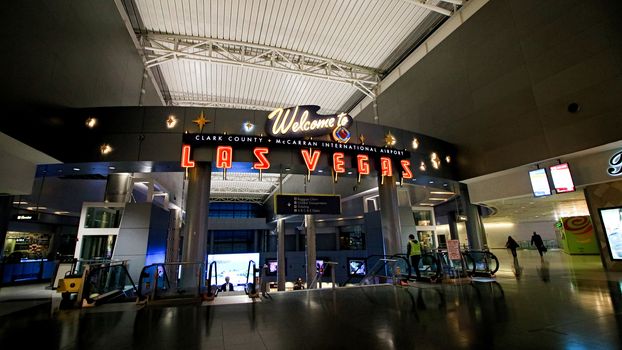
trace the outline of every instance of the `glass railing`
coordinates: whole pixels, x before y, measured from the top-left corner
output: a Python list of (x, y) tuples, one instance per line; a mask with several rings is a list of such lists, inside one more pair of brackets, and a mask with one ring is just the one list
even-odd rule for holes
[(139, 300), (152, 300), (170, 298), (200, 298), (205, 289), (204, 268), (203, 263), (189, 262), (175, 262), (171, 263), (159, 263), (146, 266), (142, 269), (138, 285), (138, 296)]
[(103, 301), (104, 298), (107, 301), (115, 300), (116, 301), (124, 301), (135, 300), (137, 290), (134, 282), (130, 276), (126, 266), (126, 261), (117, 261), (113, 262), (98, 263), (87, 265), (88, 269), (83, 288), (82, 296), (90, 303), (94, 301)]

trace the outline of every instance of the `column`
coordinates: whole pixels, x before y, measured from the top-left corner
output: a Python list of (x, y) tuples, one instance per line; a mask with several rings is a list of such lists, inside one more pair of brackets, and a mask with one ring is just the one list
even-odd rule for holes
[(112, 173), (107, 176), (107, 179), (104, 197), (104, 202), (111, 202), (128, 203), (129, 201), (132, 190), (132, 175), (128, 173)]
[(0, 261), (3, 256), (4, 247), (10, 219), (11, 219), (13, 196), (0, 196), (0, 215), (0, 232)]
[(211, 165), (207, 162), (196, 162), (196, 167), (189, 168), (188, 181), (188, 189), (186, 205), (186, 214), (187, 220), (182, 255), (182, 260), (190, 262), (199, 262), (206, 263), (207, 259), (208, 212), (211, 177)]
[(306, 238), (306, 280), (308, 288), (311, 288), (311, 281), (315, 278), (317, 270), (316, 265), (316, 230), (314, 218), (314, 215), (304, 215), (304, 219)]
[(450, 239), (455, 240), (459, 239), (458, 232), (456, 217), (457, 213), (455, 212), (450, 212), (448, 215), (448, 222), (450, 237)]
[(277, 265), (278, 269), (277, 274), (277, 291), (285, 291), (286, 274), (285, 273), (286, 266), (285, 257), (285, 226), (284, 219), (280, 218), (277, 221)]
[(483, 225), (479, 212), (478, 207), (470, 202), (470, 200), (467, 185), (462, 183), (460, 185), (460, 199), (463, 208), (465, 208), (465, 214), (467, 217), (466, 225), (467, 237), (469, 241), (469, 247), (474, 250), (481, 250), (486, 243)]
[(382, 183), (381, 177), (378, 177), (380, 210), (381, 217), (382, 233), (384, 245), (384, 254), (389, 255), (398, 254), (403, 252), (401, 245), (401, 230), (398, 206), (397, 189), (394, 177), (384, 177), (384, 183)]

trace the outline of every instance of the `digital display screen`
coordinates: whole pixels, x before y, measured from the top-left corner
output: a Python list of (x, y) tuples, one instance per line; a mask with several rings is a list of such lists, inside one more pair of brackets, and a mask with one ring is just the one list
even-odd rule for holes
[(551, 191), (547, 177), (545, 169), (537, 169), (529, 172), (530, 179), (534, 196), (538, 197), (551, 195)]
[(606, 239), (612, 260), (622, 260), (622, 207), (615, 208), (599, 209), (599, 214), (604, 227)]
[(568, 163), (564, 163), (557, 165), (549, 167), (555, 189), (557, 193), (573, 192), (575, 189), (574, 183), (571, 175)]
[(366, 264), (366, 260), (364, 259), (348, 259), (348, 271), (349, 275), (361, 276), (365, 276), (367, 272)]
[(257, 265), (259, 261), (259, 253), (242, 253), (240, 254), (218, 254), (208, 255), (208, 267), (212, 261), (216, 261), (217, 277), (218, 284), (222, 284), (225, 283), (225, 277), (229, 277), (231, 282), (234, 286), (234, 290), (238, 291), (242, 291), (246, 282), (249, 261), (253, 260)]

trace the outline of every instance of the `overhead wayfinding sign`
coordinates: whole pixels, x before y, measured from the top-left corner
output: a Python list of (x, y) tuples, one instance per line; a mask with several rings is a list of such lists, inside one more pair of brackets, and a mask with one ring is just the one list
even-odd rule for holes
[(288, 215), (297, 214), (305, 215), (306, 214), (341, 214), (341, 199), (339, 195), (322, 195), (292, 194), (277, 194), (275, 197), (275, 210), (276, 214)]

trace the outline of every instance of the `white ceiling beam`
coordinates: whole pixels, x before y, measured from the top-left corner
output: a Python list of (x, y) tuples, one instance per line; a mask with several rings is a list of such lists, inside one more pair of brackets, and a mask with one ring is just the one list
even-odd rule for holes
[(190, 99), (186, 99), (175, 97), (175, 93), (171, 93), (172, 100), (167, 103), (172, 106), (189, 107), (221, 108), (244, 109), (257, 110), (272, 111), (277, 108), (285, 106), (281, 106), (273, 105), (271, 106), (255, 104), (238, 103), (210, 100), (202, 100), (198, 98)]
[(219, 63), (265, 70), (278, 71), (290, 74), (296, 74), (339, 82), (353, 86), (367, 96), (374, 97), (373, 90), (380, 80), (380, 73), (375, 69), (338, 61), (307, 53), (267, 46), (236, 41), (199, 37), (170, 34), (147, 33), (145, 34), (137, 33), (141, 38), (143, 48), (147, 55), (146, 66), (150, 68), (180, 59)]
[(441, 1), (454, 4), (457, 5), (462, 5), (464, 4), (463, 0), (439, 0)]
[(404, 0), (405, 2), (424, 8), (441, 14), (449, 17), (452, 15), (452, 11), (442, 8), (438, 6), (432, 5), (427, 4), (425, 1), (411, 0)]

